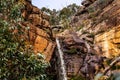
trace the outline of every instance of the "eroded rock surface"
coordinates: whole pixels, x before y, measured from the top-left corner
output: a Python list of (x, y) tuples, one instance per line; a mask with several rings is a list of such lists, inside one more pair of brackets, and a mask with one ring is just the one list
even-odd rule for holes
[[(86, 1), (89, 2), (89, 6), (88, 3), (83, 4), (84, 7), (81, 7), (80, 11), (78, 11), (74, 17), (73, 21), (71, 23), (73, 27), (81, 27), (81, 29), (79, 30), (77, 30), (78, 35), (82, 35), (85, 33), (83, 32), (88, 32), (95, 35), (96, 36), (95, 39), (95, 44), (99, 44), (102, 48), (103, 52), (106, 57), (108, 57), (108, 55), (119, 55), (119, 49), (116, 47), (119, 46), (120, 41), (118, 41), (119, 38), (117, 37), (117, 41), (114, 45), (114, 42), (116, 42), (112, 40), (115, 40), (116, 40), (116, 37), (115, 36), (118, 36), (120, 35), (120, 34), (117, 34), (119, 31), (115, 31), (118, 29), (119, 30), (120, 22), (120, 0), (95, 0), (92, 2), (89, 0), (84, 0), (83, 3)], [(111, 41), (110, 38), (112, 37), (112, 39)], [(112, 36), (115, 35), (114, 36), (113, 38)], [(106, 45), (103, 44), (105, 43)], [(106, 38), (105, 36), (106, 34)], [(78, 21), (75, 21), (76, 20)], [(108, 40), (105, 40), (106, 39)]]
[[(103, 68), (104, 70), (103, 61), (104, 57), (109, 57), (107, 58), (118, 56), (120, 51), (119, 44), (120, 46), (120, 28), (120, 0), (84, 0), (82, 4), (84, 5), (79, 9), (79, 10), (73, 17), (72, 21), (71, 22), (71, 26), (72, 26), (74, 30), (66, 30), (63, 32), (57, 35), (57, 36), (62, 37), (61, 41), (62, 49), (64, 53), (64, 60), (66, 65), (66, 69), (68, 77), (71, 78), (72, 76), (76, 76), (81, 75), (88, 80), (93, 80), (93, 77), (99, 72), (100, 68)], [(55, 60), (57, 60), (56, 58)]]
[(27, 28), (27, 30), (25, 29), (26, 35), (27, 35), (30, 37), (26, 39), (29, 41), (30, 41), (30, 42), (33, 46), (34, 47), (34, 51), (37, 55), (37, 53), (42, 53), (44, 54), (47, 61), (49, 61), (50, 60), (53, 53), (55, 47), (55, 43), (53, 41), (52, 31), (49, 23), (49, 16), (48, 16), (45, 14), (38, 8), (32, 5), (30, 0), (29, 1), (27, 0), (25, 2), (25, 9), (22, 10), (22, 15), (25, 20), (26, 21), (22, 23), (22, 25), (24, 28)]

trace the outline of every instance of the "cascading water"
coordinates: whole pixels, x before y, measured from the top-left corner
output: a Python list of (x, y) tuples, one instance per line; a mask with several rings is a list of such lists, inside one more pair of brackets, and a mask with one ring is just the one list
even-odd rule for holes
[(61, 49), (60, 43), (58, 38), (56, 38), (56, 43), (57, 45), (59, 58), (60, 64), (61, 73), (59, 74), (61, 75), (60, 78), (61, 76), (60, 80), (67, 80), (66, 72), (65, 67), (65, 65), (63, 57), (63, 53)]

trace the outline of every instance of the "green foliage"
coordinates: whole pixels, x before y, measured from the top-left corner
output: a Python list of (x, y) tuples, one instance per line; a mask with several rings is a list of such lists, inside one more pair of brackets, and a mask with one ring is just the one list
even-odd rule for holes
[(68, 19), (76, 12), (78, 11), (79, 7), (79, 6), (74, 3), (70, 5), (68, 5), (68, 6), (63, 8), (60, 12), (59, 16), (63, 19), (67, 18)]
[(86, 80), (84, 77), (80, 76), (74, 76), (69, 80)]
[(75, 48), (73, 48), (67, 51), (65, 52), (69, 54), (73, 54), (77, 53), (77, 50)]
[(70, 4), (72, 5), (67, 5), (69, 6), (62, 8), (64, 9), (58, 10), (58, 11), (54, 9), (52, 10), (51, 10), (48, 8), (43, 7), (41, 10), (46, 13), (50, 16), (50, 24), (53, 25), (61, 25), (62, 23), (63, 27), (64, 25), (66, 29), (67, 27), (68, 29), (69, 25), (68, 23), (70, 23), (70, 19), (73, 14), (78, 11), (79, 7), (79, 6), (75, 4)]
[(62, 24), (64, 29), (66, 29), (70, 27), (69, 22), (70, 24), (70, 20), (66, 19), (62, 19), (60, 22), (60, 24)]
[(5, 80), (3, 79), (12, 80), (20, 80), (24, 78), (28, 79), (29, 80), (35, 79), (36, 80), (46, 80), (46, 76), (45, 69), (47, 68), (48, 64), (46, 63), (45, 62), (41, 56), (41, 58), (37, 58), (39, 57), (34, 55), (35, 54), (25, 54), (21, 52), (12, 53), (12, 51), (10, 48), (11, 52), (7, 53), (9, 52), (5, 53), (1, 53), (0, 58), (1, 56), (0, 65), (3, 65), (0, 68), (0, 79)]
[(48, 8), (44, 7), (40, 9), (42, 10), (40, 11), (42, 11), (48, 14), (49, 15), (51, 15), (52, 11)]
[(80, 26), (76, 28), (76, 32), (77, 31), (81, 30), (84, 26), (85, 25), (80, 25)]
[(21, 9), (25, 7), (20, 3), (15, 0), (1, 0), (0, 3), (0, 15), (1, 13), (0, 20), (0, 80), (47, 80), (46, 71), (45, 73), (47, 66), (48, 68), (48, 63), (46, 63), (42, 55), (40, 54), (35, 56), (31, 45), (27, 46), (26, 47), (25, 40), (25, 39), (20, 36), (25, 35), (24, 31), (23, 31), (21, 26), (18, 23), (22, 22), (23, 20), (21, 16)]
[(66, 8), (63, 8), (60, 12), (60, 17), (64, 19), (70, 16), (71, 14), (71, 13), (70, 9), (69, 9), (65, 7)]
[(90, 13), (96, 12), (95, 11), (93, 7), (89, 7), (88, 10), (89, 14)]

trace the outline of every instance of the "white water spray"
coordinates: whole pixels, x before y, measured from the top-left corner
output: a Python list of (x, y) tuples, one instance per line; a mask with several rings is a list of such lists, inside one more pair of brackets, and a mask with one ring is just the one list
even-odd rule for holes
[(58, 48), (58, 52), (60, 59), (60, 64), (62, 73), (61, 71), (61, 78), (62, 76), (61, 80), (67, 80), (66, 72), (65, 67), (63, 56), (63, 53), (61, 49), (60, 43), (58, 38), (56, 38), (57, 48)]

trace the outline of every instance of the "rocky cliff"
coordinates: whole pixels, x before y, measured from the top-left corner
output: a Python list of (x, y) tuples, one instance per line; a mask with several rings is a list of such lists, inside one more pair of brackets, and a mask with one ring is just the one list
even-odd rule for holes
[[(68, 29), (57, 35), (57, 36), (62, 37), (61, 42), (62, 50), (64, 54), (64, 59), (66, 67), (67, 76), (71, 79), (74, 75), (75, 76), (79, 78), (74, 80), (79, 80), (81, 76), (85, 78), (85, 80), (93, 80), (94, 76), (101, 70), (99, 69), (104, 69), (104, 67), (103, 60), (106, 56), (108, 60), (108, 58), (112, 58), (120, 55), (119, 50), (120, 52), (120, 0), (84, 0), (82, 3), (82, 5), (79, 10), (72, 18), (70, 25), (73, 28), (69, 29)], [(54, 59), (57, 61), (57, 58)], [(100, 79), (103, 80), (105, 79)]]
[(118, 47), (120, 42), (119, 38), (120, 39), (119, 29), (120, 25), (120, 0), (92, 0), (94, 1), (90, 0), (84, 0), (82, 3), (83, 7), (82, 5), (81, 7), (77, 13), (75, 15), (71, 23), (73, 27), (77, 27), (77, 32), (79, 35), (79, 36), (86, 33), (87, 32), (91, 34), (94, 34), (95, 36), (94, 41), (95, 39), (94, 43), (100, 45), (98, 46), (102, 47), (102, 50), (103, 52), (106, 57), (112, 57), (111, 55), (117, 56), (118, 54), (119, 56), (119, 49)]
[[(67, 76), (70, 78), (74, 76), (79, 76), (79, 75), (83, 77), (87, 80), (92, 80), (97, 73), (99, 72), (100, 68), (104, 68), (103, 61), (103, 56), (105, 56), (109, 58), (118, 56), (120, 53), (119, 54), (120, 48), (120, 0), (84, 0), (82, 3), (83, 6), (81, 6), (78, 12), (74, 15), (70, 24), (75, 31), (71, 30), (67, 30), (57, 35), (60, 39), (61, 49), (64, 53), (63, 56), (65, 63)], [(28, 39), (34, 47), (34, 49), (35, 53), (40, 52), (44, 54), (46, 58), (47, 61), (51, 61), (52, 68), (55, 68), (55, 71), (51, 71), (55, 74), (55, 77), (59, 77), (61, 76), (57, 74), (62, 71), (60, 71), (59, 67), (60, 69), (58, 58), (59, 58), (57, 49), (55, 49), (56, 53), (52, 56), (55, 46), (55, 42), (53, 42), (52, 30), (51, 29), (48, 20), (49, 22), (49, 16), (46, 15), (42, 12), (37, 7), (33, 6), (32, 5), (30, 1), (26, 1), (24, 10), (22, 10), (22, 14), (25, 20), (25, 22), (21, 24), (28, 29), (26, 34), (30, 36), (29, 37)]]
[(22, 11), (22, 15), (25, 21), (21, 24), (25, 29), (26, 35), (30, 36), (27, 38), (27, 42), (28, 41), (32, 44), (34, 48), (34, 52), (37, 54), (38, 53), (42, 53), (44, 54), (47, 61), (49, 61), (51, 58), (51, 56), (53, 52), (55, 45), (53, 41), (52, 31), (50, 27), (49, 20), (49, 16), (48, 16), (41, 11), (40, 9), (36, 7), (31, 4), (31, 1), (27, 0), (25, 0), (25, 7)]

